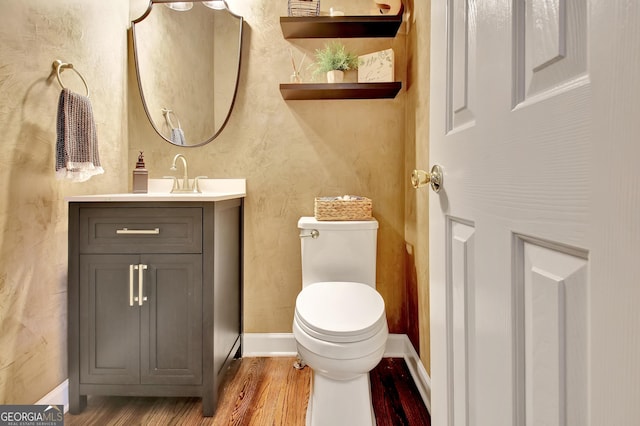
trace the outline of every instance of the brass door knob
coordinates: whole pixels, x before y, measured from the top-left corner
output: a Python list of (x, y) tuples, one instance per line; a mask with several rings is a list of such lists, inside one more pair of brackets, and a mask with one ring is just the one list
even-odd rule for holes
[(423, 170), (414, 170), (411, 175), (412, 186), (417, 189), (426, 185), (429, 184), (434, 192), (438, 193), (440, 189), (443, 184), (443, 174), (442, 167), (438, 165), (434, 165), (431, 169), (430, 173)]

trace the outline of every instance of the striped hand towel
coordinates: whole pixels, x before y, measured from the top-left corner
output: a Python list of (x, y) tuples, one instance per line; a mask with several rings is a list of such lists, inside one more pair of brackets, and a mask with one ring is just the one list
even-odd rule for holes
[(88, 98), (64, 88), (60, 94), (57, 115), (56, 166), (56, 178), (61, 179), (68, 179), (74, 182), (83, 182), (95, 175), (105, 173), (100, 163), (96, 129), (91, 104)]

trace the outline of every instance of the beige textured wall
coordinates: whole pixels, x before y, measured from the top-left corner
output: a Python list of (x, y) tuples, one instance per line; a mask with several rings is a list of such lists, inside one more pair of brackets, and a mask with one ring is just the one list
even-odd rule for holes
[[(66, 291), (67, 205), (63, 200), (65, 196), (127, 189), (127, 151), (125, 102), (126, 52), (126, 29), (129, 12), (128, 0), (112, 0), (105, 2), (78, 0), (7, 0), (2, 2), (0, 17), (0, 130), (2, 145), (0, 160), (0, 353), (0, 404), (34, 403), (66, 378)], [(56, 135), (56, 110), (60, 87), (51, 73), (51, 64), (57, 58), (74, 64), (88, 82), (97, 126), (102, 164), (106, 173), (81, 184), (56, 181), (54, 174), (54, 155)], [(65, 71), (62, 79), (71, 88), (84, 93), (84, 87), (71, 71)]]
[[(279, 91), (279, 83), (287, 82), (291, 73), (289, 46), (299, 59), (305, 51), (308, 65), (316, 48), (321, 48), (326, 40), (283, 40), (278, 18), (287, 13), (287, 1), (230, 0), (232, 11), (246, 17), (245, 49), (240, 87), (235, 109), (225, 130), (212, 144), (197, 148), (178, 148), (161, 141), (146, 122), (134, 90), (130, 102), (130, 142), (129, 165), (134, 165), (138, 150), (144, 150), (151, 177), (160, 177), (171, 173), (169, 168), (173, 155), (183, 153), (189, 159), (189, 172), (216, 178), (245, 177), (247, 181), (245, 232), (245, 309), (244, 324), (245, 332), (290, 332), (296, 295), (301, 290), (299, 237), (296, 225), (300, 215), (313, 215), (314, 196), (357, 194), (372, 197), (375, 217), (379, 220), (378, 288), (386, 302), (390, 328), (395, 332), (403, 332), (404, 274), (404, 234), (405, 136), (404, 91), (394, 100), (285, 101)], [(396, 50), (397, 70), (403, 70), (405, 63), (405, 36), (401, 34), (394, 39), (342, 39), (348, 48), (359, 54), (392, 47)], [(397, 78), (404, 80), (403, 72)]]
[[(138, 148), (144, 150), (152, 178), (169, 174), (170, 161), (177, 152), (188, 155), (192, 173), (218, 177), (246, 177), (248, 184), (245, 226), (245, 332), (289, 332), (295, 299), (300, 287), (299, 244), (296, 222), (300, 215), (312, 215), (314, 196), (350, 193), (370, 196), (374, 202), (374, 213), (379, 221), (378, 287), (386, 301), (391, 331), (404, 333), (405, 277), (405, 230), (416, 254), (421, 306), (421, 338), (426, 340), (428, 311), (426, 280), (426, 195), (407, 190), (407, 169), (427, 166), (427, 158), (414, 152), (426, 152), (427, 135), (428, 45), (428, 6), (417, 1), (410, 35), (399, 34), (395, 39), (342, 40), (358, 54), (393, 47), (396, 52), (398, 78), (410, 89), (393, 100), (283, 102), (277, 86), (290, 76), (288, 49), (311, 56), (324, 40), (282, 40), (278, 19), (286, 13), (286, 2), (228, 0), (234, 11), (246, 17), (246, 48), (236, 109), (225, 131), (216, 141), (202, 148), (176, 148), (161, 140), (150, 128), (140, 104), (127, 53), (126, 28), (146, 8), (147, 0), (112, 0), (105, 2), (78, 0), (5, 0), (0, 20), (0, 130), (3, 137), (3, 154), (0, 158), (0, 197), (0, 404), (33, 403), (66, 378), (66, 285), (67, 209), (64, 196), (129, 190)], [(51, 74), (51, 63), (56, 57), (75, 64), (89, 83), (100, 143), (102, 163), (107, 173), (80, 184), (56, 181), (53, 174), (56, 108), (60, 88)], [(62, 75), (71, 89), (83, 90), (70, 71)], [(421, 344), (423, 360), (428, 360), (428, 339)], [(406, 42), (417, 52), (407, 57)], [(408, 210), (405, 226), (405, 194)]]
[[(429, 131), (429, 116), (430, 24), (430, 1), (408, 0), (406, 4), (409, 11), (408, 18), (407, 57), (407, 91), (406, 149), (405, 156), (406, 164), (405, 177), (415, 168), (430, 170), (428, 151)], [(405, 236), (407, 243), (407, 257), (410, 263), (408, 280), (414, 279), (417, 287), (420, 339), (419, 350), (421, 359), (430, 373), (429, 303), (429, 287), (428, 282), (429, 272), (428, 205), (429, 189), (423, 188), (415, 190), (408, 185), (406, 191)]]

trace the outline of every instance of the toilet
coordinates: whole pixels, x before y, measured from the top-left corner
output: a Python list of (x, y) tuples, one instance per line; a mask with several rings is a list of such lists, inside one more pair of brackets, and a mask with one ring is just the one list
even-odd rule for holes
[(293, 333), (300, 359), (312, 369), (311, 387), (306, 417), (306, 426), (376, 425), (371, 396), (369, 373), (382, 359), (388, 335), (384, 301), (376, 289), (376, 249), (378, 224), (377, 220), (359, 221), (318, 221), (312, 217), (301, 217), (298, 223), (301, 241), (302, 275), (302, 291), (297, 295), (293, 324)]

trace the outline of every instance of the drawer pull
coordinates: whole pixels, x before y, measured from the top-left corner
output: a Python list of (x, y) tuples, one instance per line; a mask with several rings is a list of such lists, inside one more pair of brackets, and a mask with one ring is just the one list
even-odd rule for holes
[(118, 229), (116, 230), (116, 234), (121, 235), (158, 235), (160, 234), (160, 230), (159, 228), (151, 229), (135, 229), (121, 228), (123, 229)]

